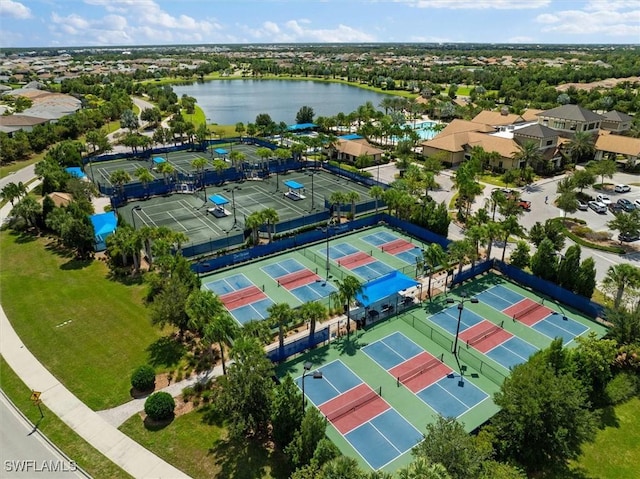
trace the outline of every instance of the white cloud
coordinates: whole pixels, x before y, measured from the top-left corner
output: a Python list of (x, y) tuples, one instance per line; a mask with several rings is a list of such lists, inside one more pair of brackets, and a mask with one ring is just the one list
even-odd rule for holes
[[(119, 15), (108, 15), (102, 18), (96, 19), (87, 19), (76, 14), (72, 14), (65, 16), (61, 16), (54, 12), (51, 17), (50, 29), (54, 35), (64, 38), (67, 43), (84, 44), (95, 44), (99, 45), (110, 44), (122, 44), (131, 43), (132, 38), (128, 33), (129, 29), (127, 19)], [(90, 31), (91, 37), (87, 36)]]
[(507, 42), (510, 43), (518, 44), (518, 43), (522, 44), (526, 44), (535, 43), (536, 41), (534, 38), (526, 36), (516, 36), (508, 39)]
[(0, 0), (0, 17), (9, 17), (17, 19), (28, 19), (32, 17), (31, 10), (20, 2), (16, 2), (12, 0)]
[(408, 4), (410, 6), (418, 8), (460, 9), (468, 9), (472, 10), (483, 9), (510, 10), (529, 9), (536, 9), (548, 6), (552, 0), (395, 0), (396, 2)]
[(309, 19), (288, 20), (284, 24), (280, 24), (270, 21), (265, 22), (258, 28), (254, 28), (246, 25), (238, 26), (242, 31), (254, 41), (259, 40), (265, 42), (284, 43), (307, 42), (333, 42), (337, 43), (360, 42), (368, 42), (375, 41), (375, 36), (357, 29), (350, 26), (341, 24), (331, 29), (318, 29), (310, 28), (311, 22)]
[[(558, 11), (552, 14), (545, 14), (537, 16), (535, 21), (542, 25), (541, 32), (550, 33), (559, 33), (571, 35), (599, 35), (603, 37), (614, 37), (631, 36), (640, 39), (640, 4), (636, 2), (619, 1), (603, 2), (598, 0), (590, 2), (586, 10), (572, 10)], [(635, 10), (624, 10), (629, 7), (635, 7)]]

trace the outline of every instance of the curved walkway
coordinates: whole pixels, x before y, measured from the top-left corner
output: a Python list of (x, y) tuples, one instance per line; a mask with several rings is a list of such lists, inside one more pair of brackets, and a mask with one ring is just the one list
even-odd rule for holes
[[(113, 425), (83, 403), (60, 383), (23, 344), (10, 323), (0, 304), (0, 353), (9, 365), (29, 388), (42, 392), (41, 398), (45, 405), (73, 430), (100, 452), (132, 476), (138, 478), (189, 478), (189, 476), (158, 457), (121, 432)], [(0, 211), (0, 223), (8, 216), (12, 207), (7, 203)], [(28, 187), (33, 188), (39, 182), (33, 182)]]

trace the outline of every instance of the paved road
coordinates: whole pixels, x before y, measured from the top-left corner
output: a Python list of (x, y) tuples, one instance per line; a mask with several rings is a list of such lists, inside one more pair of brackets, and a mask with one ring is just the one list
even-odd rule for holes
[(16, 183), (22, 182), (25, 184), (30, 181), (36, 176), (34, 171), (35, 165), (30, 165), (26, 167), (1, 179), (0, 180), (0, 190), (9, 183)]
[(0, 394), (0, 452), (0, 477), (8, 479), (15, 478), (27, 478), (40, 477), (50, 479), (69, 479), (89, 477), (75, 467), (73, 460), (65, 456), (59, 451), (15, 409), (5, 398), (4, 394)]

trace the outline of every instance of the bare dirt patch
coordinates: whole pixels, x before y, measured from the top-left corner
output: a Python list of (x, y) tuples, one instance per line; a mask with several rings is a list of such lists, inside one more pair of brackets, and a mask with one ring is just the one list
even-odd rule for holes
[(589, 91), (593, 89), (606, 89), (613, 88), (619, 84), (625, 82), (636, 83), (640, 82), (640, 76), (634, 76), (636, 77), (616, 78), (610, 78), (598, 81), (587, 83), (567, 83), (556, 86), (556, 90), (564, 92), (572, 87), (578, 90), (585, 90)]

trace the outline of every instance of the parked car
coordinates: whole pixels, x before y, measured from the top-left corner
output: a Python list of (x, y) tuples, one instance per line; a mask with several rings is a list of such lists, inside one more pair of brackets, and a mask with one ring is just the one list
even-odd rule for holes
[(623, 207), (620, 204), (616, 203), (610, 203), (608, 206), (609, 211), (616, 215), (624, 211)]
[(620, 233), (618, 237), (619, 241), (630, 242), (636, 241), (640, 239), (640, 234), (637, 232), (633, 233), (626, 233), (628, 234)]
[(580, 210), (584, 211), (588, 210), (588, 203), (584, 201), (580, 200), (578, 200), (578, 204), (577, 206), (578, 210)]
[(600, 194), (596, 196), (596, 201), (601, 203), (605, 205), (607, 205), (611, 203), (611, 199), (606, 195), (602, 194)]
[(527, 211), (530, 211), (531, 207), (531, 202), (527, 200), (521, 199), (519, 199), (518, 202), (519, 207)]
[(629, 200), (625, 198), (622, 198), (617, 200), (617, 204), (619, 204), (625, 212), (630, 212), (636, 209), (636, 206)]
[(588, 207), (592, 209), (594, 211), (598, 213), (606, 213), (607, 209), (606, 205), (598, 201), (591, 201), (588, 203)]
[(618, 193), (622, 193), (629, 192), (630, 190), (630, 186), (625, 184), (619, 184), (614, 186), (614, 191)]

